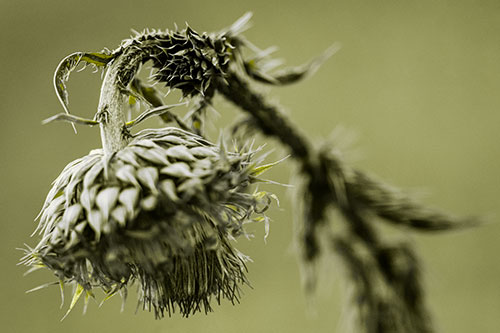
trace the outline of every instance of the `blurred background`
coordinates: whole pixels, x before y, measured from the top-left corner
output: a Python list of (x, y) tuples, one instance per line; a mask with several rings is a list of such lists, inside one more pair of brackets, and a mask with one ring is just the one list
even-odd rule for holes
[[(37, 272), (23, 278), (24, 267), (16, 266), (24, 243), (34, 245), (37, 240), (29, 237), (35, 227), (34, 221), (52, 181), (69, 162), (100, 146), (98, 128), (80, 128), (77, 136), (67, 124), (40, 125), (41, 120), (62, 111), (52, 87), (53, 72), (62, 57), (76, 51), (98, 51), (105, 47), (113, 49), (135, 29), (183, 27), (186, 21), (197, 31), (215, 31), (229, 25), (247, 11), (253, 11), (253, 27), (244, 35), (261, 48), (278, 45), (277, 55), (291, 65), (299, 64), (320, 53), (334, 42), (340, 42), (343, 48), (311, 78), (298, 84), (282, 88), (265, 89), (270, 97), (285, 106), (291, 118), (310, 137), (318, 143), (340, 125), (359, 136), (352, 149), (362, 153), (352, 164), (400, 187), (425, 194), (423, 201), (461, 215), (483, 215), (492, 222), (478, 229), (439, 235), (399, 235), (414, 242), (423, 262), (428, 301), (439, 332), (495, 332), (500, 325), (500, 224), (500, 146), (500, 93), (500, 1), (418, 1), (396, 0), (374, 1), (349, 0), (285, 1), (258, 0), (248, 1), (148, 1), (0, 0), (0, 113), (0, 167), (1, 187), (0, 260), (0, 316), (3, 332), (286, 332), (343, 332), (344, 271), (335, 259), (327, 269), (318, 294), (312, 305), (304, 294), (293, 246), (293, 204), (283, 188), (272, 186), (268, 189), (281, 196), (281, 209), (275, 208), (269, 214), (273, 219), (269, 238), (264, 243), (262, 226), (253, 226), (256, 237), (251, 242), (241, 238), (236, 246), (255, 260), (248, 267), (253, 289), (246, 287), (240, 305), (224, 303), (208, 315), (198, 314), (187, 319), (176, 316), (156, 322), (152, 313), (135, 313), (135, 299), (132, 292), (124, 313), (120, 313), (120, 299), (112, 299), (101, 307), (91, 302), (86, 316), (81, 315), (82, 303), (61, 323), (66, 308), (60, 309), (59, 289), (52, 287), (27, 295), (24, 291), (54, 279), (49, 272)], [(91, 118), (96, 111), (101, 76), (86, 71), (72, 75), (69, 85), (71, 113)], [(221, 116), (214, 124), (219, 127), (229, 123), (239, 114), (226, 102), (218, 99), (216, 107)], [(267, 177), (285, 183), (289, 181), (292, 164), (289, 160), (270, 171)], [(273, 142), (268, 148), (276, 147), (275, 158), (286, 155)], [(149, 126), (159, 125), (155, 119)]]

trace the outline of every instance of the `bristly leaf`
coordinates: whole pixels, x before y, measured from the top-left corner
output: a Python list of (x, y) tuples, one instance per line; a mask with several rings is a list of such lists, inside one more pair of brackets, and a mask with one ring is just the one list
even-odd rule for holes
[(481, 223), (479, 219), (474, 217), (460, 218), (429, 207), (416, 201), (410, 196), (402, 191), (379, 181), (372, 177), (358, 171), (355, 171), (353, 176), (346, 182), (346, 187), (352, 195), (352, 199), (365, 207), (371, 212), (377, 215), (387, 222), (423, 232), (435, 232), (467, 228), (476, 227)]

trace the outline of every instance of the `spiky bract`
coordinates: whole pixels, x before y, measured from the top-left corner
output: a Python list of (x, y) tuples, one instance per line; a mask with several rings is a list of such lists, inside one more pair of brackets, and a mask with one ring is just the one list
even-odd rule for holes
[(122, 46), (113, 52), (112, 56), (115, 57), (130, 49), (137, 49), (142, 55), (142, 62), (152, 61), (152, 67), (156, 70), (151, 79), (157, 82), (162, 82), (169, 88), (177, 88), (181, 90), (184, 96), (192, 96), (205, 93), (216, 79), (224, 76), (229, 64), (233, 51), (239, 42), (228, 35), (218, 34), (197, 33), (188, 26), (186, 29), (174, 31), (155, 31), (139, 34), (135, 37), (123, 41)]
[(110, 295), (125, 288), (136, 280), (140, 284), (139, 301), (145, 309), (154, 309), (157, 318), (177, 310), (185, 316), (200, 310), (210, 311), (210, 298), (226, 298), (233, 302), (238, 300), (240, 284), (245, 283), (246, 257), (230, 245), (230, 239), (243, 233), (242, 224), (251, 220), (254, 212), (260, 220), (268, 202), (265, 195), (247, 193), (247, 187), (254, 179), (250, 161), (255, 152), (250, 149), (235, 153), (226, 152), (223, 145), (216, 146), (193, 134), (176, 128), (147, 129), (137, 134), (127, 147), (106, 159), (101, 149), (91, 151), (88, 155), (69, 164), (55, 181), (41, 212), (38, 230), (44, 237), (24, 260), (31, 265), (43, 265), (51, 269), (64, 282), (75, 282), (88, 292), (98, 286)]

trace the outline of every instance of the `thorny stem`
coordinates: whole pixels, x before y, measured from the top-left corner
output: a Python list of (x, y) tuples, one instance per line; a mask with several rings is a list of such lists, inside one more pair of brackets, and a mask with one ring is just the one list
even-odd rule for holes
[[(309, 223), (308, 221), (318, 221), (323, 219), (325, 210), (330, 198), (326, 174), (327, 170), (320, 164), (312, 145), (308, 141), (281, 112), (279, 106), (271, 104), (262, 96), (253, 90), (246, 81), (233, 72), (228, 74), (225, 78), (225, 82), (221, 81), (218, 85), (218, 91), (223, 94), (226, 98), (250, 114), (257, 126), (265, 135), (276, 138), (292, 152), (291, 156), (297, 160), (301, 166), (302, 172), (310, 177), (309, 189), (312, 193), (319, 194), (324, 198), (321, 200), (313, 200), (312, 204), (306, 209), (304, 240), (306, 244), (305, 253), (306, 259), (310, 260), (318, 254), (319, 250), (314, 231), (316, 227), (315, 223)], [(307, 218), (307, 215), (312, 216), (312, 218)]]
[[(229, 72), (224, 81), (219, 81), (217, 89), (226, 98), (250, 114), (255, 126), (265, 135), (276, 138), (291, 151), (291, 155), (301, 164), (301, 172), (306, 176), (305, 199), (305, 215), (303, 237), (305, 261), (311, 262), (318, 257), (320, 247), (318, 243), (318, 228), (325, 220), (327, 208), (334, 203), (349, 222), (348, 227), (350, 241), (358, 244), (367, 251), (368, 258), (357, 257), (356, 252), (346, 248), (346, 241), (337, 237), (334, 246), (361, 285), (358, 289), (364, 290), (370, 310), (364, 314), (367, 332), (398, 332), (402, 329), (409, 332), (432, 332), (431, 324), (425, 309), (416, 256), (410, 247), (389, 245), (385, 243), (369, 219), (373, 220), (374, 214), (393, 223), (403, 225), (425, 231), (449, 230), (455, 227), (473, 224), (469, 219), (460, 220), (448, 215), (419, 205), (397, 191), (373, 179), (360, 171), (348, 169), (339, 159), (325, 151), (314, 149), (313, 145), (306, 139), (282, 113), (279, 106), (269, 103), (266, 99), (251, 88), (250, 84), (233, 72)], [(371, 283), (374, 275), (379, 273), (383, 284), (391, 296), (380, 297), (370, 291), (373, 287)], [(386, 317), (383, 312), (393, 311), (397, 303), (402, 314), (401, 322), (390, 329), (391, 324), (385, 323)]]
[(258, 127), (264, 134), (278, 139), (281, 143), (289, 148), (292, 153), (292, 156), (300, 161), (304, 170), (312, 171), (314, 163), (313, 160), (312, 147), (305, 137), (301, 135), (280, 111), (278, 106), (273, 105), (265, 100), (264, 97), (253, 91), (248, 83), (246, 82), (235, 73), (229, 73), (225, 78), (227, 83), (220, 81), (217, 87), (219, 92), (223, 94), (226, 98), (250, 114), (257, 123)]
[[(344, 214), (348, 220), (354, 221), (351, 226), (354, 233), (373, 247), (377, 242), (375, 233), (361, 218), (357, 218), (356, 210), (352, 207), (343, 203), (336, 193), (332, 193), (331, 188), (335, 184), (329, 184), (328, 170), (336, 169), (337, 176), (345, 182), (345, 173), (337, 161), (328, 161), (335, 166), (325, 165), (323, 155), (313, 150), (313, 146), (308, 141), (280, 111), (279, 106), (267, 102), (264, 97), (252, 90), (248, 83), (234, 73), (230, 73), (226, 78), (228, 84), (221, 82), (217, 88), (224, 96), (250, 114), (256, 122), (259, 129), (266, 135), (276, 138), (291, 151), (292, 157), (299, 161), (303, 173), (310, 177), (310, 186), (313, 193), (318, 194), (325, 199), (315, 203), (335, 201), (339, 203)], [(309, 214), (321, 214), (313, 218), (316, 221), (321, 221), (325, 206), (321, 207), (311, 207)], [(318, 250), (316, 244), (309, 244), (311, 253), (306, 253), (306, 257), (313, 258)], [(306, 242), (312, 242), (308, 237), (309, 233), (306, 229)], [(309, 227), (314, 229), (314, 225)]]
[[(310, 178), (311, 186), (315, 188), (311, 193), (329, 204), (336, 203), (349, 221), (355, 217), (351, 212), (369, 211), (389, 222), (419, 230), (431, 232), (472, 226), (478, 223), (474, 218), (459, 218), (427, 207), (414, 201), (402, 192), (375, 179), (371, 176), (361, 171), (349, 168), (341, 160), (321, 149), (317, 150), (309, 141), (282, 112), (280, 106), (268, 102), (265, 97), (256, 92), (246, 80), (235, 73), (231, 72), (226, 75), (225, 81), (220, 80), (217, 89), (223, 96), (245, 111), (249, 113), (257, 128), (265, 135), (276, 139), (291, 151), (291, 156), (300, 163), (302, 172)], [(373, 236), (370, 232), (362, 237), (369, 243), (375, 243)], [(359, 228), (367, 230), (367, 227), (362, 226)], [(318, 215), (317, 222), (321, 219)]]

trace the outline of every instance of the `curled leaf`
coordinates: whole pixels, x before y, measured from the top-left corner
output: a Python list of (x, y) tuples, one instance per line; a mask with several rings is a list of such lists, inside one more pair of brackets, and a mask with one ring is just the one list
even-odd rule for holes
[(69, 114), (68, 103), (68, 94), (65, 83), (67, 82), (71, 73), (82, 61), (87, 64), (91, 64), (95, 66), (104, 66), (113, 59), (114, 56), (102, 53), (94, 53), (76, 52), (69, 55), (60, 62), (55, 72), (53, 82), (57, 96), (66, 113)]

